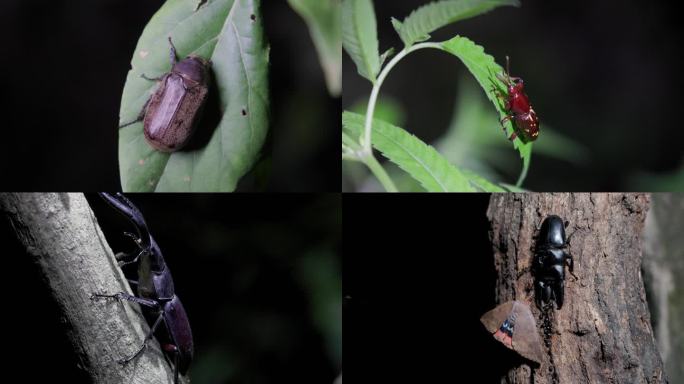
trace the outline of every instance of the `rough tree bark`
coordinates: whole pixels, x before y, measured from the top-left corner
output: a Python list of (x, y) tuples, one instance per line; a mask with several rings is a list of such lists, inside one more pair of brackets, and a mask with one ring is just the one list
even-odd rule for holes
[(20, 242), (25, 246), (28, 257), (38, 264), (63, 317), (68, 335), (79, 361), (79, 366), (90, 374), (94, 383), (145, 383), (164, 384), (173, 383), (173, 372), (163, 356), (156, 341), (151, 342), (146, 351), (125, 367), (117, 363), (117, 359), (130, 355), (141, 345), (149, 329), (137, 304), (111, 301), (92, 301), (91, 294), (96, 293), (132, 292), (115, 259), (84, 196), (80, 194), (15, 194), (5, 193), (0, 195), (0, 213), (9, 220)]
[[(641, 242), (643, 226), (649, 203), (649, 196), (641, 194), (514, 194), (493, 194), (487, 212), (491, 225), (490, 238), (493, 246), (495, 267), (497, 272), (496, 298), (499, 303), (514, 299), (527, 302), (534, 313), (545, 353), (544, 360), (538, 368), (524, 364), (512, 368), (501, 382), (512, 383), (666, 383), (662, 362), (655, 344), (641, 273)], [(531, 271), (535, 234), (545, 216), (555, 214), (570, 222), (566, 232), (572, 235), (569, 250), (574, 258), (574, 276), (566, 273), (565, 302), (561, 310), (551, 309), (541, 311), (534, 302), (534, 278)]]

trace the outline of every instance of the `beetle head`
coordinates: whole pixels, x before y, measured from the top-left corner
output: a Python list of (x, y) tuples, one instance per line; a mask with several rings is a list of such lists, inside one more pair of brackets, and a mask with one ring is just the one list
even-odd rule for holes
[(199, 56), (191, 55), (175, 64), (172, 69), (172, 72), (176, 73), (189, 80), (199, 83), (203, 83), (207, 80), (210, 62)]

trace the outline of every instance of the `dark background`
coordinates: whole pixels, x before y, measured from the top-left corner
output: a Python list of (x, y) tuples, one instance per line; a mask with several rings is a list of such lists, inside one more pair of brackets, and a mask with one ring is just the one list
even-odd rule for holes
[[(521, 359), (501, 345), (486, 331), (479, 321), (481, 315), (495, 306), (494, 293), (495, 274), (492, 251), (488, 236), (489, 226), (486, 216), (489, 196), (485, 194), (458, 194), (454, 195), (393, 195), (389, 196), (367, 195), (345, 195), (344, 252), (347, 256), (344, 261), (344, 341), (346, 360), (345, 377), (352, 382), (465, 382), (464, 378), (472, 378), (471, 382), (485, 383), (496, 382), (511, 367), (522, 363)], [(378, 219), (369, 221), (368, 214)]]
[[(331, 383), (341, 370), (341, 318), (325, 322), (315, 314), (333, 302), (341, 313), (341, 197), (334, 195), (304, 195), (276, 196), (266, 199), (245, 195), (165, 195), (129, 195), (130, 199), (140, 208), (172, 271), (176, 290), (189, 316), (195, 342), (195, 359), (190, 371), (193, 383)], [(3, 318), (5, 361), (21, 382), (89, 382), (78, 370), (54, 304), (43, 284), (37, 269), (25, 254), (4, 217), (0, 217), (0, 242), (3, 246)], [(115, 252), (133, 250), (133, 243), (121, 233), (133, 229), (127, 220), (94, 195), (88, 195), (89, 200), (104, 234)], [(337, 336), (337, 342), (324, 336), (332, 330)], [(127, 275), (135, 274), (135, 267), (123, 267)]]
[[(0, 189), (40, 191), (88, 191), (120, 189), (117, 154), (118, 143), (117, 126), (121, 95), (133, 51), (146, 23), (162, 4), (163, 0), (113, 0), (89, 1), (57, 0), (5, 0), (0, 3), (0, 42), (3, 50), (0, 71), (3, 75), (2, 86), (3, 148), (0, 152)], [(339, 190), (339, 153), (340, 99), (328, 96), (321, 67), (305, 23), (285, 1), (262, 1), (267, 39), (270, 44), (271, 125), (258, 173), (270, 173), (265, 182), (251, 173), (238, 184), (238, 190), (293, 191), (322, 191)]]
[[(652, 183), (639, 182), (641, 176), (670, 174), (684, 166), (684, 135), (681, 122), (682, 56), (682, 35), (679, 2), (579, 1), (565, 2), (534, 0), (523, 0), (520, 8), (504, 7), (441, 29), (432, 34), (432, 41), (444, 41), (460, 33), (479, 44), (501, 64), (505, 64), (505, 55), (511, 55), (512, 74), (524, 78), (527, 93), (541, 121), (541, 141), (545, 124), (589, 148), (589, 156), (583, 164), (574, 164), (533, 153), (531, 167), (524, 188), (541, 191), (587, 191), (657, 190), (663, 187)], [(456, 57), (434, 50), (422, 50), (408, 56), (394, 68), (381, 89), (381, 96), (389, 96), (400, 102), (406, 116), (405, 128), (429, 144), (444, 133), (452, 116), (459, 75), (468, 71)], [(390, 16), (403, 20), (413, 9), (428, 2), (423, 0), (374, 1), (378, 24), (380, 53), (391, 47), (399, 49), (404, 45), (391, 26)], [(343, 109), (370, 94), (370, 82), (358, 75), (354, 64), (345, 52), (343, 56), (344, 86)], [(517, 165), (504, 176), (510, 182), (516, 180), (521, 165)], [(520, 164), (517, 154), (509, 147), (512, 162)]]

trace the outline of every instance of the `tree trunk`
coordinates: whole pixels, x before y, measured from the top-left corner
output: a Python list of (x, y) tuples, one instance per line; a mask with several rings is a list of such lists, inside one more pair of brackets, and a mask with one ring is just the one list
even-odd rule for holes
[(94, 383), (173, 383), (173, 374), (156, 341), (151, 342), (146, 351), (125, 367), (117, 363), (117, 359), (130, 355), (140, 347), (149, 329), (137, 304), (90, 300), (93, 293), (132, 292), (113, 255), (83, 194), (15, 194), (5, 193), (0, 195), (0, 213), (8, 218), (27, 254), (39, 266), (45, 280), (60, 310), (81, 368), (89, 373)]
[[(662, 362), (654, 340), (641, 272), (641, 240), (650, 196), (642, 194), (492, 194), (487, 214), (491, 224), (490, 238), (492, 242), (497, 279), (495, 294), (498, 303), (514, 299), (528, 303), (537, 322), (537, 329), (543, 342), (544, 358), (540, 366), (522, 364), (509, 370), (502, 383), (666, 383)], [(568, 221), (567, 235), (571, 236), (569, 251), (574, 257), (574, 276), (566, 271), (565, 290), (565, 303), (561, 309), (549, 308), (541, 310), (535, 305), (532, 265), (535, 236), (543, 219), (549, 214), (555, 214)]]

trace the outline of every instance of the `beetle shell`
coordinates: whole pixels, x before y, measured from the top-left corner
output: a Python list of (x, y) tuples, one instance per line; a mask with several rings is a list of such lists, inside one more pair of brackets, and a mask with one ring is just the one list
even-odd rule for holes
[(191, 137), (198, 122), (208, 94), (209, 70), (210, 65), (208, 61), (196, 56), (190, 56), (174, 64), (172, 70), (161, 78), (159, 87), (151, 97), (144, 118), (144, 135), (148, 143), (154, 148), (163, 152), (174, 152), (185, 146)]
[(514, 128), (521, 140), (525, 143), (530, 142), (536, 140), (539, 134), (539, 121), (535, 112), (531, 107), (528, 113), (522, 114), (516, 114), (512, 115), (512, 119), (514, 123)]
[(569, 269), (572, 274), (574, 264), (572, 256), (566, 249), (568, 246), (568, 239), (565, 232), (565, 224), (559, 216), (555, 215), (549, 215), (544, 220), (541, 226), (536, 246), (534, 263), (535, 287), (535, 296), (538, 307), (542, 309), (552, 302), (555, 302), (556, 308), (560, 310), (563, 306), (565, 285), (565, 264), (568, 262)]
[(507, 95), (497, 93), (504, 101), (504, 107), (509, 114), (502, 122), (508, 120), (512, 120), (514, 131), (510, 138), (512, 141), (517, 135), (523, 143), (527, 143), (536, 140), (539, 134), (539, 120), (529, 101), (528, 97), (524, 91), (524, 83), (522, 79), (518, 77), (511, 77), (509, 70), (509, 60), (507, 56), (507, 69), (505, 74), (496, 74), (497, 78), (506, 84), (507, 91)]

